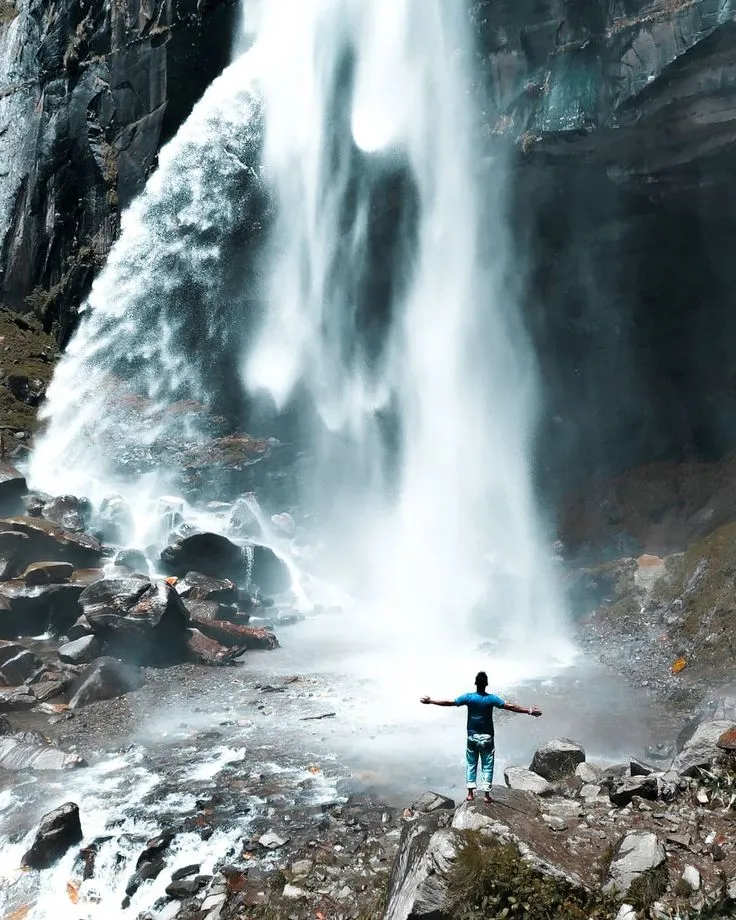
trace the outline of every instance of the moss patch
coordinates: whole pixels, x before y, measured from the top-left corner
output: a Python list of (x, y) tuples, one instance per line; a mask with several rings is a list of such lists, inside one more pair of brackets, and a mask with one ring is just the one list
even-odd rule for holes
[(668, 568), (667, 575), (653, 588), (652, 603), (664, 613), (670, 612), (679, 613), (681, 617), (680, 631), (693, 648), (693, 663), (710, 665), (733, 660), (736, 655), (736, 521), (719, 528), (708, 536), (694, 544), (682, 555), (677, 557)]
[[(43, 393), (51, 378), (58, 351), (53, 337), (45, 333), (38, 322), (0, 307), (0, 429), (17, 430), (30, 430), (34, 429), (37, 407), (33, 394)], [(32, 392), (25, 396), (19, 394), (21, 390), (15, 382), (19, 379), (28, 378)]]
[(0, 0), (0, 25), (7, 24), (13, 21), (17, 17), (18, 13), (16, 6), (11, 0)]
[(516, 847), (512, 845), (503, 845), (476, 832), (464, 832), (462, 842), (448, 879), (449, 911), (454, 920), (485, 920), (492, 917), (502, 917), (508, 920), (549, 920), (553, 918), (567, 918), (571, 920), (610, 920), (615, 917), (619, 906), (615, 899), (600, 892), (588, 892), (563, 881), (538, 872), (522, 859)]

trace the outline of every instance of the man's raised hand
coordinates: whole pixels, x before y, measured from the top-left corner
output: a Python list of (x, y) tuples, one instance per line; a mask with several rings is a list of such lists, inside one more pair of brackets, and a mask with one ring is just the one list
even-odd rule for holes
[(432, 701), (431, 700), (429, 696), (423, 696), (419, 701), (423, 704), (428, 704)]

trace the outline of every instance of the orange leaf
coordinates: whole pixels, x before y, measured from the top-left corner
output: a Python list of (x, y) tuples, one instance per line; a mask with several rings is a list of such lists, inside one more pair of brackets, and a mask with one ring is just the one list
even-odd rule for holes
[(66, 888), (68, 896), (73, 904), (77, 904), (79, 901), (79, 893), (78, 886), (71, 882), (67, 882)]
[(680, 672), (686, 668), (688, 663), (684, 657), (678, 657), (674, 662), (672, 666), (672, 673), (676, 674)]

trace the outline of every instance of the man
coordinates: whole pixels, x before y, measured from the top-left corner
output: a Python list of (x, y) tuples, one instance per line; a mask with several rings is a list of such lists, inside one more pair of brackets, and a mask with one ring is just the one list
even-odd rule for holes
[(466, 706), (468, 710), (467, 721), (466, 774), (468, 792), (466, 801), (473, 801), (477, 782), (477, 765), (480, 758), (485, 803), (492, 803), (490, 792), (493, 778), (495, 750), (494, 736), (493, 709), (497, 708), (538, 717), (542, 715), (542, 711), (534, 707), (524, 707), (506, 702), (498, 696), (487, 693), (488, 679), (486, 673), (482, 671), (477, 674), (475, 680), (476, 692), (462, 695), (455, 700), (434, 700), (427, 696), (421, 698), (420, 703), (447, 707), (458, 706)]

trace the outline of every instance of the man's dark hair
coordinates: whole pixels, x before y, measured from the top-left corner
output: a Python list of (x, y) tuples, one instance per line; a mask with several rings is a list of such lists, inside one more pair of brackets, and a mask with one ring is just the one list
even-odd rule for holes
[(481, 671), (476, 674), (475, 680), (475, 684), (476, 688), (481, 688), (485, 689), (488, 685), (488, 680), (486, 672)]

